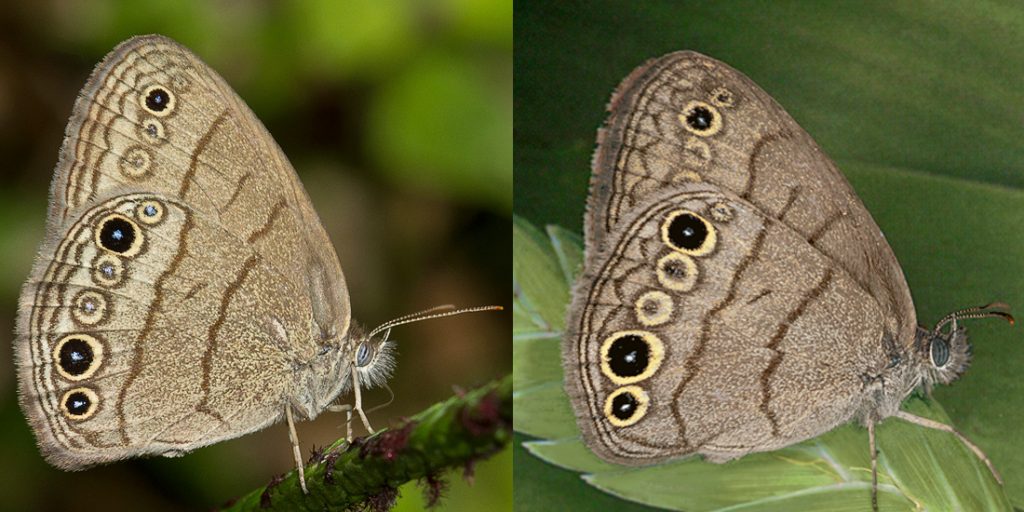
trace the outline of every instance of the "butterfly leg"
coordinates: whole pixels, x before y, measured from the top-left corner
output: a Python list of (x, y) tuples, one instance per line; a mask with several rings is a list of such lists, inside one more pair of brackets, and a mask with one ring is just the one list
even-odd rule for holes
[(875, 433), (875, 425), (874, 421), (868, 421), (869, 446), (871, 461), (872, 484), (871, 495), (872, 511), (877, 512), (878, 510), (877, 497), (877, 453)]
[(353, 367), (353, 384), (355, 400), (354, 409), (358, 414), (364, 426), (369, 434), (373, 434), (374, 430), (370, 425), (363, 409), (362, 406), (361, 394), (358, 377), (358, 371)]
[(298, 471), (301, 488), (304, 494), (308, 494), (308, 492), (304, 476), (304, 466), (301, 455), (300, 447), (297, 438), (292, 411), (290, 405), (286, 405), (286, 415), (289, 431), (289, 437), (291, 441), (293, 449), (293, 453)]
[(984, 452), (961, 433), (954, 428), (948, 425), (926, 418), (902, 411), (898, 411), (895, 416), (905, 421), (918, 425), (950, 433), (954, 435), (976, 455), (988, 468), (999, 484), (1002, 485), (1003, 481), (1001, 476)]
[(330, 412), (346, 412), (346, 441), (351, 444), (353, 439), (352, 430), (352, 414), (353, 406), (348, 404), (341, 405), (333, 405), (327, 408)]

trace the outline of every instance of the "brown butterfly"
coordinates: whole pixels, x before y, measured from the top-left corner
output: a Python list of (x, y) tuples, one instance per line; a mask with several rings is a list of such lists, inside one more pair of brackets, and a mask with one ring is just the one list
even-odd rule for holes
[(574, 290), (563, 347), (566, 386), (586, 445), (604, 460), (636, 467), (697, 453), (719, 464), (749, 453), (776, 450), (816, 436), (854, 419), (869, 429), (873, 481), (872, 504), (876, 507), (877, 479), (874, 425), (889, 416), (955, 434), (1001, 479), (983, 452), (952, 427), (899, 410), (901, 402), (916, 388), (952, 382), (968, 367), (970, 349), (961, 319), (996, 316), (1013, 321), (1002, 303), (952, 312), (931, 329), (918, 326), (910, 292), (899, 264), (881, 232), (840, 171), (798, 124), (767, 94), (743, 74), (718, 61), (693, 52), (678, 52), (653, 60), (632, 72), (612, 95), (607, 124), (599, 133), (585, 221), (585, 264)]

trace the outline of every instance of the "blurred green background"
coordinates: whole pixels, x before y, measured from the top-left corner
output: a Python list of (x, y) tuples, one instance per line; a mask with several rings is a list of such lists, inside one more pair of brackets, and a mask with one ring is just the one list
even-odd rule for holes
[[(108, 0), (84, 2), (48, 1), (6, 2), (0, 12), (0, 253), (8, 270), (0, 275), (0, 331), (12, 333), (18, 293), (42, 236), (48, 186), (65, 125), (77, 93), (93, 67), (117, 43), (133, 35), (160, 32), (188, 46), (228, 81), (268, 127), (299, 173), (338, 251), (352, 298), (355, 319), (371, 326), (397, 316), (439, 304), (504, 304), (508, 290), (512, 169), (512, 0), (372, 1), (368, 0), (273, 2)], [(269, 481), (272, 476), (293, 467), (286, 429), (283, 425), (173, 459), (135, 460), (68, 474), (45, 465), (18, 407), (10, 345), (0, 346), (0, 466), (0, 510), (208, 510)], [(402, 327), (391, 335), (399, 341), (398, 367), (390, 383), (397, 397), (394, 403), (369, 415), (376, 428), (388, 426), (451, 394), (454, 386), (471, 387), (510, 372), (509, 313), (471, 315)], [(510, 510), (512, 490), (510, 449), (479, 464), (471, 487), (457, 470), (448, 475), (451, 486), (442, 508), (453, 510)], [(343, 435), (343, 415), (328, 414), (297, 427), (304, 454)], [(404, 486), (398, 511), (423, 508), (419, 489)], [(370, 407), (387, 401), (387, 393), (377, 389), (364, 398)]]
[[(885, 234), (902, 265), (922, 324), (930, 325), (952, 309), (999, 300), (1024, 308), (1024, 158), (1022, 132), (1024, 125), (1024, 9), (1016, 2), (870, 2), (754, 1), (706, 2), (648, 1), (604, 1), (520, 2), (515, 9), (514, 210), (538, 226), (557, 224), (580, 233), (596, 131), (606, 117), (604, 106), (619, 81), (644, 61), (680, 49), (692, 49), (724, 61), (749, 76), (786, 108), (843, 170)], [(992, 321), (969, 323), (974, 345), (974, 365), (959, 382), (933, 391), (958, 428), (985, 450), (1006, 479), (1005, 490), (1016, 507), (1024, 507), (1024, 381), (1019, 376), (1024, 357), (1020, 330)], [(577, 473), (559, 470), (515, 447), (515, 501), (518, 510), (604, 509), (641, 510), (588, 487)]]

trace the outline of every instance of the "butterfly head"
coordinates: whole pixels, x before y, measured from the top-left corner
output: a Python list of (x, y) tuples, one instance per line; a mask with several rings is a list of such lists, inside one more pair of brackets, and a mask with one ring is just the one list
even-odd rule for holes
[(1012, 315), (1003, 310), (1008, 309), (1007, 305), (1000, 303), (994, 303), (983, 306), (968, 308), (950, 313), (938, 322), (933, 330), (919, 328), (915, 345), (918, 356), (924, 369), (923, 376), (925, 385), (929, 386), (936, 383), (947, 384), (956, 380), (969, 366), (971, 355), (971, 348), (966, 330), (959, 322), (961, 320), (979, 318), (1003, 318), (1012, 325), (1015, 321)]
[(356, 372), (358, 372), (360, 385), (366, 387), (376, 387), (385, 383), (390, 376), (395, 366), (395, 342), (389, 339), (390, 327), (380, 332), (376, 329), (366, 336), (360, 336), (352, 357), (352, 364)]

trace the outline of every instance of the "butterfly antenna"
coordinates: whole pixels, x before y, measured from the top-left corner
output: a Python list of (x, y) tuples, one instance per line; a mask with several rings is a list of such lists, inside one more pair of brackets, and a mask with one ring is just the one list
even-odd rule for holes
[(365, 412), (368, 414), (391, 405), (395, 399), (395, 394), (391, 388), (384, 382), (383, 386), (389, 394), (390, 398), (385, 403), (377, 405), (370, 409)]
[(435, 306), (425, 310), (409, 314), (390, 320), (381, 326), (380, 329), (394, 322), (397, 322), (423, 315), (443, 311), (450, 311), (457, 308), (452, 304), (446, 304), (444, 305)]
[(995, 302), (980, 306), (967, 308), (952, 312), (941, 319), (936, 326), (934, 331), (938, 331), (948, 323), (952, 322), (954, 329), (957, 321), (965, 319), (990, 318), (995, 317), (1002, 318), (1007, 321), (1011, 325), (1015, 325), (1015, 319), (1009, 312), (999, 310), (1010, 310), (1010, 305), (1000, 302)]
[(468, 313), (487, 311), (499, 311), (504, 309), (500, 306), (482, 306), (459, 309), (454, 309), (453, 305), (445, 305), (432, 308), (416, 313), (409, 314), (384, 323), (371, 331), (367, 337), (369, 339), (378, 333), (392, 328), (397, 326), (420, 321), (448, 317)]

